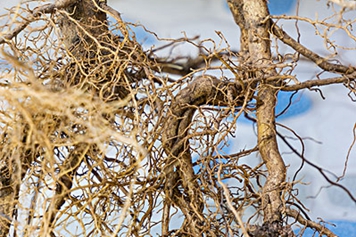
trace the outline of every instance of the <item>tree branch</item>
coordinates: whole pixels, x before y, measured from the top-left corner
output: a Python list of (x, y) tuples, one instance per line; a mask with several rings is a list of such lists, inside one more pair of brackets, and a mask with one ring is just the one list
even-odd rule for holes
[(51, 4), (47, 4), (37, 7), (32, 11), (32, 15), (30, 15), (23, 19), (27, 19), (27, 20), (19, 25), (9, 32), (0, 37), (0, 44), (3, 44), (15, 37), (22, 31), (31, 23), (36, 20), (39, 15), (40, 17), (40, 14), (45, 14), (52, 13), (57, 9), (62, 9), (71, 5), (75, 3), (77, 1), (75, 0), (57, 0), (55, 3)]
[(341, 77), (337, 77), (324, 79), (318, 79), (310, 80), (303, 82), (299, 84), (291, 85), (287, 85), (281, 88), (282, 91), (293, 91), (315, 87), (330, 85), (334, 84), (349, 83), (350, 81), (355, 82), (356, 77), (355, 73), (350, 75), (345, 76)]
[(56, 10), (65, 8), (76, 3), (78, 1), (76, 0), (56, 0), (55, 3), (50, 4), (46, 4), (35, 8), (33, 11), (33, 16), (36, 17), (40, 15), (41, 14), (45, 14), (52, 13)]
[(301, 54), (312, 61), (322, 69), (326, 71), (331, 72), (347, 74), (351, 74), (355, 72), (355, 67), (350, 66), (348, 67), (343, 65), (330, 63), (324, 58), (315, 53), (298, 42), (291, 37), (283, 30), (279, 27), (276, 24), (272, 19), (268, 19), (271, 24), (271, 30), (274, 35), (280, 40), (284, 43), (288, 45)]
[(314, 230), (318, 231), (320, 235), (325, 235), (329, 237), (337, 237), (334, 233), (324, 226), (321, 225), (313, 221), (305, 219), (298, 211), (288, 208), (286, 208), (286, 214), (291, 217), (292, 217), (296, 220), (301, 224), (307, 227), (313, 228)]

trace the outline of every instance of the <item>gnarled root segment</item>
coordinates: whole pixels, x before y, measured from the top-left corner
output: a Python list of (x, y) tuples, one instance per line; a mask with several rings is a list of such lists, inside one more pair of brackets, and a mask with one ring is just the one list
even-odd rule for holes
[(189, 129), (192, 124), (192, 118), (197, 108), (202, 105), (208, 105), (221, 106), (229, 104), (236, 106), (241, 106), (244, 99), (243, 95), (243, 90), (240, 84), (233, 82), (222, 81), (212, 76), (203, 76), (197, 78), (185, 88), (177, 94), (171, 103), (168, 117), (165, 124), (164, 134), (162, 135), (163, 147), (167, 155), (163, 172), (165, 180), (165, 188), (166, 192), (162, 231), (162, 235), (166, 235), (170, 232), (168, 227), (169, 219), (170, 206), (175, 205), (182, 211), (185, 216), (185, 220), (181, 229), (195, 236), (201, 235), (204, 231), (204, 203), (198, 180), (194, 173), (189, 141)]

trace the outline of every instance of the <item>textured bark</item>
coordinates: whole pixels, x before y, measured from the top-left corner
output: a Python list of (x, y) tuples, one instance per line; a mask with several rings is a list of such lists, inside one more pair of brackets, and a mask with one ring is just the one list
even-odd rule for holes
[[(236, 83), (223, 82), (212, 76), (203, 76), (197, 78), (185, 88), (179, 92), (170, 105), (170, 110), (165, 125), (164, 132), (162, 135), (162, 141), (165, 151), (168, 156), (163, 173), (166, 177), (165, 192), (164, 215), (162, 219), (168, 220), (171, 203), (177, 205), (182, 211), (186, 218), (183, 224), (185, 230), (196, 236), (201, 235), (200, 230), (203, 229), (204, 218), (203, 217), (202, 194), (194, 174), (190, 147), (188, 137), (188, 133), (192, 118), (198, 106), (206, 104), (213, 105), (222, 105), (233, 104), (236, 106), (241, 106), (244, 99), (242, 95), (242, 87)], [(165, 221), (162, 226), (162, 235), (165, 236), (169, 234), (169, 222)], [(178, 188), (180, 184), (184, 190), (182, 194)], [(184, 196), (188, 197), (188, 202), (184, 201)]]
[(251, 74), (259, 80), (257, 99), (257, 115), (258, 141), (260, 154), (268, 169), (268, 175), (267, 180), (262, 191), (262, 207), (264, 214), (264, 226), (271, 226), (271, 230), (276, 230), (273, 223), (277, 223), (277, 226), (282, 225), (281, 212), (282, 214), (283, 203), (281, 195), (281, 185), (285, 181), (286, 169), (282, 158), (279, 152), (276, 138), (275, 115), (274, 111), (276, 103), (277, 85), (273, 82), (266, 82), (264, 78), (277, 75), (274, 69), (267, 69), (269, 65), (273, 64), (270, 46), (270, 21), (267, 20), (269, 15), (266, 0), (229, 0), (229, 4), (235, 20), (242, 33), (242, 37), (241, 46), (244, 59), (250, 68), (255, 69)]
[(79, 60), (84, 60), (83, 56), (89, 57), (93, 57), (97, 54), (98, 46), (97, 41), (109, 34), (107, 20), (107, 14), (98, 8), (100, 0), (83, 0), (79, 1), (72, 1), (72, 4), (64, 9), (66, 13), (59, 14), (59, 26), (61, 30), (63, 38), (62, 39), (64, 44), (73, 55), (73, 56)]
[[(111, 33), (108, 28), (107, 15), (107, 11), (115, 11), (106, 5), (106, 1), (96, 0), (80, 0), (71, 5), (58, 14), (58, 25), (61, 30), (63, 43), (70, 57), (71, 63), (68, 65), (66, 74), (63, 81), (71, 86), (77, 86), (94, 94), (107, 101), (119, 100), (129, 95), (131, 88), (130, 84), (140, 80), (146, 76), (144, 72), (137, 73), (135, 70), (140, 70), (139, 67), (131, 68), (131, 72), (127, 69), (128, 65), (122, 65), (123, 59), (131, 58), (132, 60), (145, 61), (146, 55), (138, 45), (132, 41), (128, 39), (128, 33), (127, 29), (121, 29), (122, 36), (118, 36)], [(117, 14), (117, 20), (121, 20)]]

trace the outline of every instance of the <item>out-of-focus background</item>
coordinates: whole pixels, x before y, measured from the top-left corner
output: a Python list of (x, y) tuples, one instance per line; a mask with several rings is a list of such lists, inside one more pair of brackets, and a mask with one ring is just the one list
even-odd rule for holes
[[(341, 85), (322, 88), (324, 99), (317, 92), (308, 90), (298, 93), (290, 109), (277, 121), (288, 126), (297, 132), (299, 136), (305, 138), (305, 157), (315, 164), (340, 176), (343, 172), (348, 150), (354, 140), (353, 131), (356, 121), (356, 105), (348, 96), (348, 90)], [(217, 44), (222, 43), (216, 31), (221, 32), (234, 50), (239, 50), (239, 30), (235, 24), (225, 1), (221, 0), (108, 0), (109, 5), (118, 10), (124, 19), (131, 22), (141, 24), (161, 38), (199, 37), (203, 39), (209, 38), (215, 40)], [(356, 205), (341, 188), (330, 187), (316, 168), (305, 165), (304, 171), (299, 174), (298, 178), (308, 185), (299, 185), (300, 191), (300, 197), (306, 204), (311, 218), (321, 217), (326, 221), (331, 221), (337, 224), (333, 227), (329, 226), (340, 236), (356, 236)], [(282, 14), (303, 16), (313, 19), (322, 19), (332, 15), (341, 8), (328, 6), (327, 0), (269, 0), (270, 12), (276, 15)], [(256, 143), (255, 128), (253, 124), (243, 119), (239, 119), (236, 134), (226, 152), (232, 152), (251, 147)], [(299, 21), (300, 42), (307, 47), (324, 56), (331, 54), (325, 49), (323, 39), (316, 35), (315, 28)], [(356, 42), (350, 39), (346, 34), (336, 31), (332, 36), (332, 40), (345, 47), (353, 48), (353, 50), (343, 50), (339, 51), (338, 59), (345, 64), (355, 65)], [(356, 152), (354, 147), (350, 154), (345, 177), (340, 183), (344, 185), (356, 196)], [(312, 64), (303, 61), (294, 72), (301, 81), (312, 79), (321, 71)], [(156, 47), (162, 44), (153, 35), (149, 34), (141, 27), (133, 27), (139, 40), (143, 43), (145, 48)], [(290, 180), (301, 163), (300, 159), (291, 153), (289, 149), (281, 143), (281, 150), (284, 158), (289, 167)], [(295, 21), (284, 21), (279, 23), (291, 36), (298, 36)], [(198, 52), (187, 44), (175, 50), (174, 54), (189, 55), (194, 56)], [(286, 93), (280, 93), (277, 111), (282, 111), (287, 104), (290, 95)], [(15, 6), (19, 1), (0, 1), (0, 14), (6, 14), (5, 7)], [(279, 52), (292, 52), (288, 47), (280, 45)], [(356, 10), (347, 13), (348, 17), (356, 19)], [(283, 134), (293, 136), (288, 131), (280, 127), (279, 131)], [(322, 73), (321, 78), (331, 76)], [(307, 231), (304, 236), (312, 236)], [(296, 141), (294, 145), (301, 149)], [(247, 163), (252, 161), (245, 159)]]

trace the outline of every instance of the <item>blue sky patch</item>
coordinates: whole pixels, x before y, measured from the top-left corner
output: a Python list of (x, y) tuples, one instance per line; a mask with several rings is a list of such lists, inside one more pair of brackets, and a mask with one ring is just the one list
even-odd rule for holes
[[(294, 8), (296, 4), (297, 1), (295, 0), (269, 0), (268, 6), (270, 13), (270, 14), (275, 15), (289, 14)], [(226, 8), (229, 10), (227, 3), (226, 4)]]
[(291, 12), (296, 4), (296, 0), (269, 0), (268, 6), (269, 8), (270, 14), (274, 15), (278, 15), (287, 14)]
[[(356, 230), (356, 222), (346, 221), (329, 221), (335, 225), (326, 224), (326, 227), (330, 229), (334, 233), (338, 236), (341, 237), (350, 237), (355, 236)], [(303, 237), (308, 237), (319, 236), (319, 234), (314, 232), (312, 229), (309, 228), (305, 230), (303, 234)], [(296, 234), (301, 230), (296, 230), (295, 232)]]
[[(135, 35), (137, 41), (144, 46), (149, 46), (153, 45), (157, 41), (155, 37), (151, 34), (145, 31), (143, 27), (138, 25), (137, 26), (133, 25), (128, 25), (128, 26)], [(122, 35), (120, 31), (118, 30), (112, 30), (114, 34), (118, 35)], [(131, 22), (135, 22), (129, 19), (123, 19), (124, 21)], [(115, 20), (109, 17), (109, 21), (115, 21)]]
[[(275, 110), (275, 113), (277, 117), (276, 120), (281, 120), (283, 119), (295, 117), (299, 115), (303, 114), (310, 110), (312, 106), (312, 101), (308, 96), (301, 92), (296, 93), (280, 91), (278, 94), (277, 98), (277, 102)], [(241, 115), (238, 120), (239, 122), (246, 123), (251, 123), (253, 122), (249, 120), (242, 115)], [(249, 115), (252, 117), (255, 118), (255, 114), (254, 113)], [(289, 103), (291, 105), (288, 107)]]

